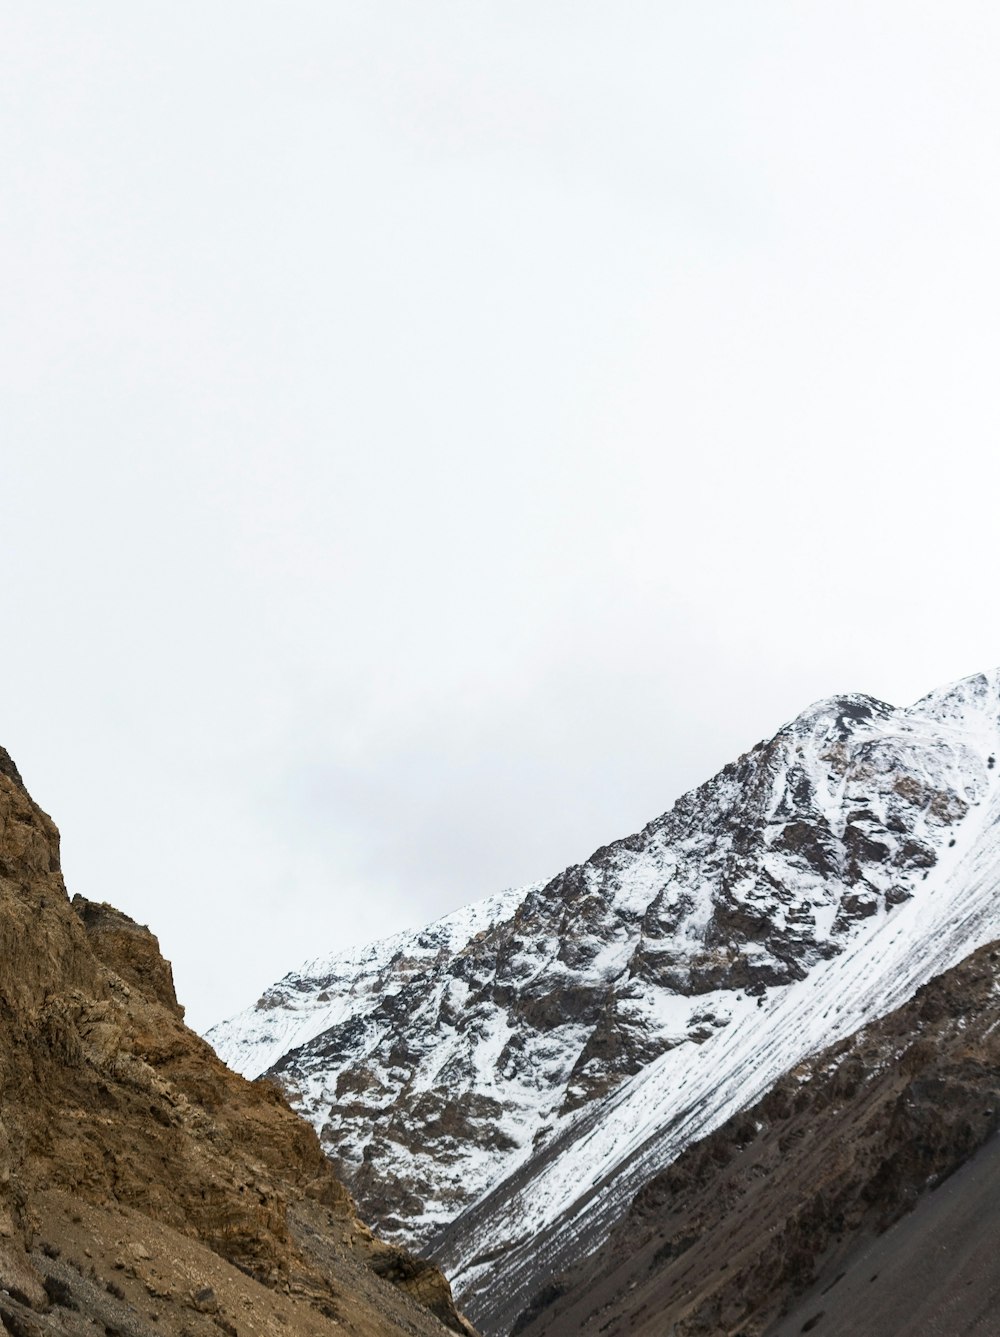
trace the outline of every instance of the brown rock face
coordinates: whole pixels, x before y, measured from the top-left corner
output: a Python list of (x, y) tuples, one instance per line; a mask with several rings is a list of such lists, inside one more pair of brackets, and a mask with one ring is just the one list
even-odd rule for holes
[[(204, 1042), (184, 1026), (170, 971), (151, 932), (110, 907), (66, 896), (59, 864), (58, 831), (31, 799), (7, 753), (0, 751), (0, 1323), (17, 1337), (84, 1331), (84, 1319), (102, 1323), (108, 1332), (234, 1333), (288, 1330), (321, 1333), (332, 1327), (361, 1334), (471, 1332), (454, 1308), (447, 1282), (436, 1268), (380, 1243), (357, 1219), (350, 1195), (337, 1181), (312, 1129), (293, 1112), (270, 1082), (249, 1083), (227, 1069)], [(103, 1312), (110, 1305), (125, 1309), (117, 1318)], [(81, 1255), (68, 1265), (65, 1250)]]
[(84, 924), (92, 947), (99, 959), (129, 985), (135, 987), (144, 995), (157, 1001), (183, 1019), (184, 1009), (178, 1004), (170, 964), (160, 954), (158, 941), (146, 927), (138, 925), (128, 917), (107, 904), (90, 902), (77, 894), (72, 901), (72, 907)]

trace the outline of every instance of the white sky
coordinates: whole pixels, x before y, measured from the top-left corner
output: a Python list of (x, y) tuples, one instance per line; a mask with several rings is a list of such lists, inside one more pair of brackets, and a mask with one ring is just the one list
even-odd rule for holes
[(859, 689), (899, 702), (997, 661), (1000, 8), (991, 3), (510, 1), (29, 3), (0, 9), (0, 531), (4, 549), (0, 737), (62, 829), (69, 890), (114, 903), (158, 931), (195, 1026), (235, 1010), (304, 957), (421, 922), (490, 891), (550, 874), (645, 821), (816, 697)]

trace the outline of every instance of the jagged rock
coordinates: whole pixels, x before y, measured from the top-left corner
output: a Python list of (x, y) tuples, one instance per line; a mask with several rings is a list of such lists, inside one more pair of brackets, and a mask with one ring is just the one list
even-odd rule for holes
[(78, 894), (72, 898), (72, 907), (83, 922), (96, 955), (124, 981), (155, 999), (182, 1018), (184, 1013), (177, 1001), (170, 964), (161, 955), (158, 941), (146, 926), (138, 925), (127, 916), (105, 903), (94, 903)]
[(4, 1228), (4, 1222), (0, 1219), (0, 1291), (4, 1291), (14, 1299), (34, 1310), (43, 1311), (48, 1308), (48, 1298), (42, 1277), (32, 1263), (22, 1235), (15, 1231), (12, 1222), (8, 1230)]
[(865, 696), (841, 696), (813, 707), (637, 833), (608, 845), (547, 883), (502, 894), (413, 934), (311, 963), (271, 988), (255, 1006), (209, 1033), (220, 1054), (251, 1076), (267, 1070), (311, 1120), (369, 1218), (403, 1242), (427, 1246), (437, 1231), (535, 1154), (542, 1128), (561, 1128), (672, 1050), (711, 1045), (735, 1021), (774, 993), (802, 980), (915, 895), (991, 788), (988, 758), (998, 746), (996, 677), (978, 679), (901, 711)]
[[(56, 827), (29, 797), (8, 754), (0, 752), (0, 1233), (0, 1323), (16, 1337), (82, 1337), (90, 1324), (137, 1337), (192, 1328), (195, 1337), (241, 1327), (224, 1309), (248, 1305), (264, 1314), (255, 1330), (273, 1333), (286, 1324), (316, 1336), (329, 1330), (334, 1307), (358, 1334), (469, 1332), (439, 1271), (412, 1259), (413, 1275), (395, 1286), (385, 1281), (385, 1259), (402, 1257), (358, 1221), (351, 1196), (335, 1176), (314, 1132), (270, 1081), (249, 1083), (224, 1067), (207, 1044), (184, 1026), (171, 975), (152, 933), (109, 906), (65, 896)], [(159, 1328), (136, 1315), (156, 1295)], [(34, 1250), (35, 1236), (44, 1227), (45, 1250)]]

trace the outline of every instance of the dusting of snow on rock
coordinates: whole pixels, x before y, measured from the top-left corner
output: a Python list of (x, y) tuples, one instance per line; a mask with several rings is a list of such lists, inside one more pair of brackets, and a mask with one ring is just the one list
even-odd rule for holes
[(937, 691), (905, 710), (856, 694), (820, 702), (634, 835), (609, 845), (547, 882), (489, 899), (416, 934), (402, 934), (372, 947), (311, 963), (269, 990), (255, 1007), (209, 1032), (222, 1057), (249, 1075), (270, 1071), (312, 1122), (369, 1216), (382, 1231), (439, 1256), (472, 1314), (492, 1287), (530, 1299), (536, 1283), (600, 1240), (643, 1182), (807, 1055), (904, 1001), (921, 984), (1000, 932), (1000, 788), (1000, 674), (994, 671)]
[(207, 1035), (219, 1055), (235, 1070), (252, 1079), (261, 1075), (283, 1056), (323, 1032), (364, 1012), (374, 996), (386, 987), (387, 971), (395, 984), (432, 967), (502, 919), (522, 898), (526, 889), (511, 889), (488, 897), (443, 918), (418, 932), (402, 932), (370, 944), (312, 959), (269, 988), (253, 1006), (214, 1027)]

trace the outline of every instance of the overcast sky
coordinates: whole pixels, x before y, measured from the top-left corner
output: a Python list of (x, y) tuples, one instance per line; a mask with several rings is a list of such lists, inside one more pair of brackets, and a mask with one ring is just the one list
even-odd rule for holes
[(306, 957), (420, 923), (499, 888), (547, 876), (634, 829), (818, 697), (859, 689), (898, 703), (1000, 660), (997, 608), (1000, 253), (1000, 8), (993, 3), (506, 0), (29, 2), (0, 8), (0, 385), (2, 389), (0, 738), (61, 830), (68, 889), (111, 901), (158, 932), (196, 1027), (237, 1009)]

